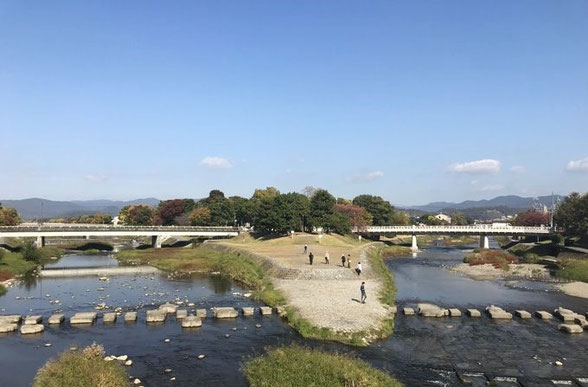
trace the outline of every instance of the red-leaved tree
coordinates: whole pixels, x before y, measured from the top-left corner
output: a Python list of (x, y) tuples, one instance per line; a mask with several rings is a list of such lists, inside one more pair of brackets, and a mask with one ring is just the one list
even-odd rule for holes
[(372, 217), (363, 207), (359, 206), (349, 203), (339, 203), (335, 205), (333, 211), (340, 214), (344, 215), (348, 219), (350, 223), (353, 228), (363, 229), (367, 226), (372, 224)]

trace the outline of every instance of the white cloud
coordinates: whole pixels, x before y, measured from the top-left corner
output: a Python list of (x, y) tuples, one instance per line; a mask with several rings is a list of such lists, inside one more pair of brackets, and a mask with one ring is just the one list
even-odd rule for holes
[(521, 174), (526, 172), (526, 168), (523, 166), (515, 165), (517, 166), (512, 166), (510, 169), (510, 171), (514, 173)]
[(98, 183), (106, 181), (106, 180), (110, 177), (104, 174), (88, 174), (84, 176), (84, 179), (87, 181), (95, 183)]
[(505, 187), (504, 185), (496, 184), (494, 185), (487, 185), (481, 188), (480, 189), (481, 192), (487, 192), (500, 191), (504, 189)]
[(357, 174), (349, 178), (348, 180), (354, 182), (367, 182), (376, 180), (381, 178), (384, 176), (384, 172), (377, 170), (379, 171), (374, 171), (363, 173)]
[(573, 161), (573, 160), (568, 162), (566, 168), (566, 170), (574, 172), (588, 172), (588, 157), (586, 157), (586, 158), (578, 160)]
[(501, 167), (500, 161), (492, 159), (482, 159), (482, 160), (460, 163), (456, 163), (452, 164), (447, 168), (451, 172), (460, 173), (479, 174), (496, 173), (500, 171)]
[(221, 157), (211, 156), (207, 156), (200, 161), (199, 165), (203, 166), (210, 169), (228, 169), (232, 167), (232, 164), (226, 159)]

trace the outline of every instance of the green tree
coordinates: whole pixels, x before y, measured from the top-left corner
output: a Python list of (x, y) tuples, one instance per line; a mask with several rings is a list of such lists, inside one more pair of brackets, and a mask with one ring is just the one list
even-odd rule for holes
[(394, 224), (394, 207), (389, 202), (378, 196), (364, 194), (358, 196), (353, 199), (353, 204), (364, 208), (373, 216), (373, 225), (378, 226), (390, 225)]
[(211, 215), (210, 210), (206, 207), (199, 207), (201, 208), (196, 208), (192, 210), (189, 216), (190, 221), (193, 226), (205, 226), (211, 224)]
[(119, 219), (123, 224), (128, 225), (137, 225), (144, 226), (153, 224), (154, 213), (154, 209), (150, 206), (146, 205), (129, 205), (122, 208), (118, 215)]
[(333, 219), (329, 216), (333, 214), (333, 210), (337, 200), (327, 191), (323, 189), (316, 191), (310, 200), (310, 224), (314, 227), (321, 227), (328, 230), (332, 220)]
[(259, 200), (256, 213), (254, 218), (256, 231), (263, 233), (276, 233), (281, 234), (286, 233), (292, 230), (299, 231), (305, 229), (305, 223), (310, 213), (309, 209), (310, 205), (307, 197), (301, 194), (292, 192), (293, 193), (281, 194), (273, 197), (267, 196)]
[(237, 196), (233, 196), (229, 198), (235, 214), (235, 219), (238, 225), (242, 226), (248, 223), (252, 224), (255, 211), (255, 206), (252, 200), (245, 198)]
[(470, 223), (466, 216), (462, 213), (460, 212), (456, 212), (451, 215), (451, 224), (456, 225), (467, 225)]
[(255, 201), (258, 201), (266, 198), (270, 198), (277, 197), (280, 193), (280, 191), (273, 187), (266, 187), (266, 189), (255, 189), (252, 199)]
[(581, 195), (575, 192), (565, 198), (554, 214), (554, 220), (558, 227), (563, 227), (565, 235), (572, 236), (578, 236), (584, 240), (588, 240), (588, 193)]
[(235, 217), (233, 209), (231, 204), (229, 200), (225, 198), (217, 200), (209, 204), (207, 208), (210, 210), (211, 218), (211, 225), (219, 226), (234, 225)]
[(91, 223), (96, 224), (110, 224), (112, 221), (112, 216), (108, 214), (104, 213), (98, 213), (94, 215), (93, 214), (91, 221)]

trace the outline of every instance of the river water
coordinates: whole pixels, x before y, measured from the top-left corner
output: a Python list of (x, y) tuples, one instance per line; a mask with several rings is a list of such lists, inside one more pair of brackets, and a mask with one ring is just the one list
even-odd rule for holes
[[(108, 354), (129, 356), (134, 362), (129, 372), (149, 386), (169, 385), (171, 376), (176, 377), (175, 386), (247, 385), (240, 368), (247, 359), (264, 353), (266, 347), (294, 342), (354, 354), (374, 365), (391, 373), (410, 386), (439, 385), (461, 385), (458, 375), (478, 386), (496, 377), (507, 377), (500, 384), (548, 385), (554, 380), (572, 381), (576, 378), (588, 377), (588, 334), (569, 336), (556, 331), (557, 321), (545, 322), (539, 320), (496, 322), (485, 317), (474, 319), (468, 317), (433, 319), (397, 315), (394, 336), (363, 349), (302, 339), (277, 316), (240, 317), (230, 321), (206, 319), (202, 327), (194, 330), (183, 330), (173, 317), (159, 325), (146, 325), (143, 312), (170, 299), (196, 303), (193, 308), (261, 306), (256, 302), (236, 294), (245, 291), (233, 282), (217, 277), (197, 277), (186, 279), (173, 279), (164, 274), (111, 276), (108, 282), (98, 281), (97, 277), (44, 278), (22, 283), (0, 298), (0, 314), (42, 314), (46, 320), (52, 312), (63, 310), (67, 317), (75, 312), (93, 310), (98, 303), (140, 310), (138, 322), (126, 325), (122, 319), (111, 325), (103, 325), (101, 319), (91, 327), (71, 327), (66, 323), (59, 327), (48, 326), (41, 335), (0, 334), (0, 366), (13, 372), (0, 372), (0, 386), (29, 386), (38, 368), (49, 359), (72, 346), (82, 347), (95, 341), (104, 345)], [(562, 295), (549, 284), (499, 281), (474, 281), (448, 271), (444, 268), (460, 262), (464, 253), (461, 249), (432, 247), (414, 257), (396, 258), (387, 262), (398, 287), (397, 302), (400, 307), (422, 301), (432, 302), (441, 306), (474, 307), (481, 309), (492, 303), (509, 309), (524, 308), (530, 311), (566, 306), (579, 312), (588, 312), (588, 300)], [(117, 266), (116, 261), (107, 255), (69, 255), (45, 269)], [(554, 365), (556, 359), (565, 363), (561, 367)], [(171, 374), (163, 373), (166, 368), (173, 369)], [(198, 354), (203, 354), (207, 357), (198, 361)]]

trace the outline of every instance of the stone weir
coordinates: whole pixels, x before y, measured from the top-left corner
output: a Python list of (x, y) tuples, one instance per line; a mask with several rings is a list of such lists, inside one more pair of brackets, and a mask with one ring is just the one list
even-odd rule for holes
[(97, 275), (95, 276), (112, 275), (139, 274), (151, 274), (159, 272), (157, 268), (150, 266), (134, 266), (130, 267), (122, 267), (100, 268), (90, 268), (68, 269), (50, 269), (41, 270), (39, 274), (42, 277), (61, 277), (84, 276), (90, 276)]

